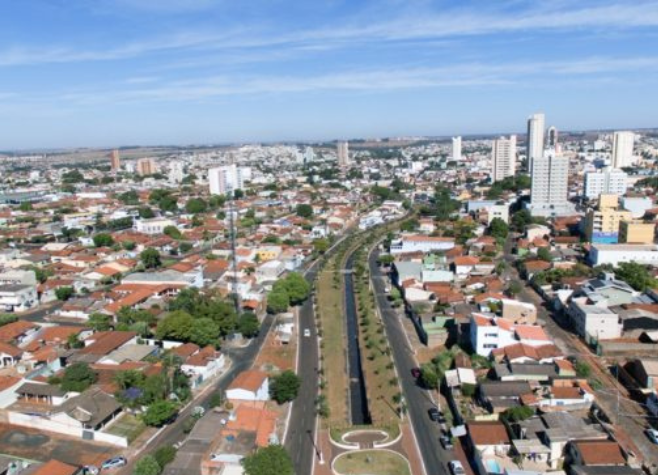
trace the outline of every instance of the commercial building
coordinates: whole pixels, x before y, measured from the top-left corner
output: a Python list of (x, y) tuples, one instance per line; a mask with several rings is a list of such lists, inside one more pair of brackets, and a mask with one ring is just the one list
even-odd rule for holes
[(462, 157), (462, 136), (452, 137), (452, 160), (457, 162), (461, 161)]
[(589, 199), (593, 199), (602, 194), (611, 194), (621, 196), (625, 194), (628, 188), (627, 177), (627, 173), (616, 169), (606, 168), (601, 171), (586, 173), (584, 183), (584, 195)]
[(455, 243), (453, 238), (424, 236), (420, 235), (409, 235), (393, 241), (391, 243), (390, 250), (391, 254), (398, 254), (419, 252), (424, 253), (429, 253), (435, 251), (446, 251), (454, 248)]
[(509, 176), (514, 176), (516, 169), (516, 135), (511, 135), (508, 139), (501, 137), (493, 141), (492, 152), (492, 182), (500, 181)]
[(120, 158), (119, 151), (117, 150), (113, 150), (110, 155), (110, 162), (111, 172), (115, 172), (119, 171), (121, 167), (120, 162)]
[(543, 156), (544, 144), (545, 117), (543, 113), (537, 113), (530, 116), (527, 123), (527, 133), (526, 156), (529, 170), (532, 170), (532, 165), (535, 158), (540, 158)]
[(146, 176), (155, 174), (158, 170), (154, 159), (150, 158), (142, 158), (137, 161), (137, 173), (141, 176)]
[(245, 182), (251, 179), (251, 167), (239, 167), (232, 163), (231, 165), (213, 168), (208, 171), (208, 175), (210, 190), (210, 194), (227, 194), (239, 189), (243, 189)]
[(623, 243), (644, 244), (651, 244), (654, 242), (655, 234), (655, 223), (650, 222), (634, 221), (627, 220), (620, 223), (619, 236), (619, 242)]
[(614, 133), (613, 137), (612, 156), (612, 167), (620, 169), (624, 167), (632, 166), (634, 162), (633, 157), (633, 153), (635, 137), (635, 133), (628, 131), (619, 131)]
[(553, 216), (568, 215), (573, 212), (573, 208), (568, 201), (568, 188), (569, 158), (550, 152), (533, 159), (531, 173), (531, 196), (530, 209), (532, 214), (536, 216)]
[(587, 218), (586, 239), (591, 242), (602, 243), (617, 243), (619, 239), (620, 224), (624, 221), (630, 221), (632, 218), (631, 212), (618, 209), (618, 199), (617, 195), (600, 195), (599, 204), (598, 209), (590, 209), (587, 214)]
[(573, 299), (569, 306), (567, 312), (573, 324), (575, 330), (578, 335), (586, 339), (592, 339), (599, 340), (621, 338), (623, 327), (617, 314), (608, 308), (603, 306), (589, 305), (582, 298), (580, 301)]
[(634, 261), (640, 264), (654, 265), (658, 265), (658, 246), (654, 245), (640, 244), (606, 244), (596, 243), (591, 246), (589, 254), (589, 260), (592, 266), (597, 266), (607, 264), (617, 266), (621, 263)]
[(349, 146), (347, 141), (339, 141), (337, 144), (337, 151), (338, 165), (341, 167), (346, 167), (350, 165), (349, 150)]

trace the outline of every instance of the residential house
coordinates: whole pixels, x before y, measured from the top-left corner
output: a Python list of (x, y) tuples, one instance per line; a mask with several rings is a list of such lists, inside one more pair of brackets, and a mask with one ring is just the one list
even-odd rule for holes
[(5, 284), (0, 286), (0, 309), (5, 312), (22, 312), (30, 309), (38, 305), (38, 298), (36, 285), (14, 284)]
[(587, 441), (584, 440), (580, 441), (575, 441), (570, 444), (569, 450), (569, 454), (573, 465), (592, 466), (590, 465), (619, 466), (626, 465), (626, 458), (621, 448), (617, 442), (610, 440), (601, 440)]
[(239, 401), (262, 402), (266, 401), (270, 399), (269, 390), (269, 378), (267, 374), (261, 371), (255, 370), (247, 370), (239, 374), (228, 387), (226, 391), (226, 398), (231, 401)]

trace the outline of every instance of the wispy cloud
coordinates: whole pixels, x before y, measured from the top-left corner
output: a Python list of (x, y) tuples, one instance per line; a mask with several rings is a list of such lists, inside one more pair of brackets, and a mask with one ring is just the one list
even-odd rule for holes
[[(658, 1), (649, 1), (630, 3), (618, 1), (596, 5), (574, 6), (563, 2), (534, 5), (528, 8), (520, 8), (512, 14), (509, 10), (491, 8), (477, 11), (471, 7), (446, 10), (438, 13), (430, 11), (403, 12), (399, 17), (373, 22), (369, 19), (347, 20), (339, 26), (309, 28), (290, 33), (254, 28), (236, 28), (219, 33), (215, 31), (197, 30), (132, 42), (116, 47), (87, 50), (65, 46), (36, 48), (14, 47), (0, 51), (0, 66), (12, 66), (51, 63), (65, 63), (129, 59), (150, 54), (182, 50), (217, 51), (271, 50), (284, 48), (291, 49), (301, 54), (330, 49), (353, 48), (364, 44), (416, 40), (423, 41), (482, 35), (528, 32), (537, 33), (555, 30), (590, 30), (622, 31), (635, 28), (658, 26)], [(121, 0), (139, 5), (158, 5), (157, 0)], [(161, 7), (184, 5), (184, 0), (167, 0)]]

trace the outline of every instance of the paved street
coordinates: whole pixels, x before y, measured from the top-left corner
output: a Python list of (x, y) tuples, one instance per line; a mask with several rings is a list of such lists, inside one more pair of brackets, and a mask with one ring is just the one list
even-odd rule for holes
[(428, 410), (434, 406), (428, 391), (418, 386), (410, 371), (416, 365), (412, 350), (408, 345), (398, 314), (391, 306), (385, 292), (385, 278), (376, 262), (379, 253), (375, 250), (369, 258), (369, 265), (377, 301), (386, 329), (386, 333), (392, 349), (396, 367), (400, 380), (412, 425), (425, 466), (428, 475), (448, 473), (447, 462), (455, 458), (454, 453), (443, 450), (439, 443), (440, 430), (437, 424), (429, 419)]

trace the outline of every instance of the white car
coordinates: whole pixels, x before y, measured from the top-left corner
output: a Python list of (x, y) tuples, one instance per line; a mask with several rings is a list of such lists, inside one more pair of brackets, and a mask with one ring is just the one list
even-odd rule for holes
[(125, 457), (119, 456), (120, 457), (116, 457), (109, 459), (102, 463), (101, 468), (101, 470), (105, 470), (117, 468), (127, 465), (127, 461)]
[(451, 475), (465, 475), (465, 471), (461, 462), (457, 460), (452, 460), (454, 461), (450, 461), (448, 465), (451, 473), (453, 474)]
[(310, 337), (311, 335), (311, 333), (310, 329), (306, 328), (308, 329), (304, 329), (304, 333), (303, 331), (304, 337)]
[(658, 430), (650, 428), (645, 430), (646, 433), (648, 438), (650, 439), (653, 444), (657, 444), (658, 446)]

